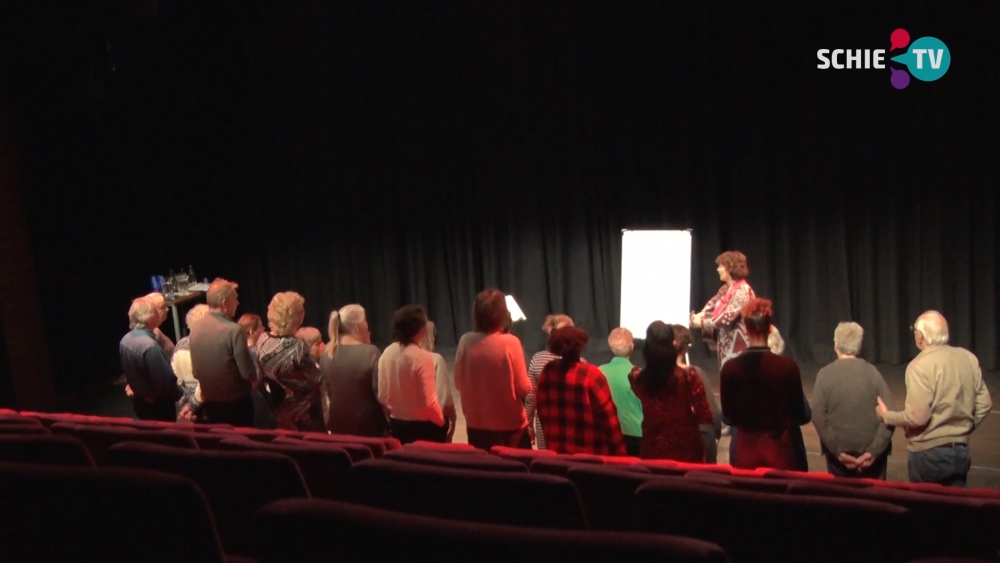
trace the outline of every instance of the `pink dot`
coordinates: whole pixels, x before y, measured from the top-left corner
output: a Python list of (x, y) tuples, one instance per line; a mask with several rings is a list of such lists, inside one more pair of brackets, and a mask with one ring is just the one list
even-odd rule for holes
[(910, 42), (910, 37), (908, 32), (904, 29), (899, 29), (894, 30), (890, 36), (891, 44), (890, 51), (899, 48), (905, 48)]

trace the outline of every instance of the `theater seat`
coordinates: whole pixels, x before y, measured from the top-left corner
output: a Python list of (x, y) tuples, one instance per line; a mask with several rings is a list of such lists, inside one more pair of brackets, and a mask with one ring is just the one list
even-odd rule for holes
[(287, 455), (296, 462), (309, 489), (310, 495), (317, 498), (338, 499), (343, 485), (343, 480), (353, 465), (348, 453), (341, 449), (319, 443), (313, 447), (273, 443), (263, 443), (252, 440), (234, 438), (229, 440), (225, 440), (218, 444), (219, 450), (242, 451), (264, 451)]
[(246, 451), (219, 451), (184, 449), (138, 442), (124, 442), (111, 447), (107, 452), (109, 464), (116, 466), (158, 470), (190, 478), (204, 491), (213, 512), (226, 552), (238, 555), (253, 555), (249, 551), (252, 537), (246, 533), (254, 512), (267, 503), (284, 498), (309, 498), (308, 489), (295, 462), (286, 455), (268, 452)]
[(0, 461), (83, 467), (94, 467), (95, 463), (85, 444), (75, 437), (60, 435), (24, 436), (0, 435)]
[(547, 528), (586, 529), (586, 523), (576, 489), (569, 480), (553, 476), (446, 468), (382, 459), (376, 459), (356, 464), (348, 475), (347, 500), (360, 504), (407, 513), (478, 522)]
[(0, 528), (0, 543), (3, 547), (2, 559), (3, 563), (77, 562), (132, 563), (139, 561), (154, 563), (221, 563), (225, 560), (212, 517), (203, 493), (189, 479), (155, 472), (106, 468), (75, 468), (22, 464), (0, 463), (0, 512), (7, 516)]
[(487, 471), (494, 471), (516, 473), (527, 473), (528, 469), (521, 463), (510, 460), (506, 460), (486, 454), (480, 455), (465, 453), (446, 453), (427, 449), (403, 447), (402, 449), (386, 452), (381, 459), (440, 467)]
[(719, 547), (703, 541), (658, 534), (623, 533), (538, 529), (467, 522), (412, 515), (339, 502), (315, 500), (292, 500), (273, 503), (262, 509), (255, 518), (254, 527), (259, 563), (318, 562), (336, 561), (346, 563), (397, 562), (408, 561), (522, 563), (533, 561), (660, 563), (673, 562), (723, 563), (727, 561), (726, 553)]

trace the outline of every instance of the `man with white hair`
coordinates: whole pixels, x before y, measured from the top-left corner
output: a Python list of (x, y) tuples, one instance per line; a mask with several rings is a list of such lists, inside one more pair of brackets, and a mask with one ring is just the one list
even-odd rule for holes
[(838, 359), (819, 370), (813, 393), (813, 422), (819, 436), (829, 473), (839, 477), (863, 477), (885, 480), (887, 475), (887, 459), (891, 451), (892, 430), (871, 410), (880, 397), (892, 404), (892, 395), (883, 377), (871, 363), (857, 357), (860, 352), (864, 333), (862, 327), (854, 322), (842, 322), (836, 327), (834, 335), (834, 350)]
[[(154, 337), (164, 350), (168, 358), (172, 357), (175, 347), (174, 342), (165, 334), (161, 331), (160, 327), (169, 315), (169, 308), (166, 303), (166, 300), (163, 294), (158, 292), (154, 292), (145, 296), (144, 299), (148, 300), (154, 307), (158, 314), (159, 318), (151, 323), (153, 331)], [(177, 335), (178, 339), (181, 336)]]
[(132, 392), (132, 400), (136, 416), (141, 420), (156, 420), (170, 422), (176, 421), (175, 403), (183, 395), (177, 383), (177, 379), (164, 349), (155, 337), (153, 330), (164, 318), (154, 301), (145, 296), (133, 301), (128, 313), (131, 330), (121, 340), (119, 348), (122, 367), (129, 386)]
[(975, 355), (964, 349), (948, 345), (949, 333), (946, 319), (936, 311), (927, 311), (920, 316), (911, 328), (920, 353), (907, 366), (905, 377), (907, 392), (904, 411), (889, 411), (882, 399), (878, 399), (877, 414), (887, 425), (904, 427), (909, 441), (908, 472), (910, 481), (936, 483), (947, 486), (966, 486), (968, 472), (971, 467), (971, 457), (968, 447), (968, 437), (984, 420), (992, 408), (992, 400), (983, 380), (980, 364)]
[(253, 427), (255, 419), (255, 408), (251, 393), (259, 381), (258, 366), (249, 350), (246, 336), (240, 326), (232, 320), (239, 304), (236, 283), (218, 278), (210, 286), (205, 296), (210, 312), (192, 328), (189, 341), (192, 371), (199, 384), (203, 401), (203, 412), (208, 423), (226, 423), (241, 427)]
[(633, 365), (629, 358), (634, 349), (634, 339), (632, 334), (628, 329), (620, 327), (613, 330), (608, 337), (609, 346), (615, 357), (610, 362), (599, 367), (607, 380), (611, 392), (612, 400), (616, 407), (626, 446), (627, 455), (638, 457), (641, 451), (643, 411), (641, 402), (632, 390), (628, 375), (632, 371)]

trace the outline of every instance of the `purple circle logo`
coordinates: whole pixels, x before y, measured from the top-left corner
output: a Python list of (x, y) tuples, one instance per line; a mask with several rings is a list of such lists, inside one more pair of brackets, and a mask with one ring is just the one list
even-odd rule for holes
[(890, 81), (893, 87), (900, 90), (904, 89), (910, 84), (910, 76), (908, 72), (904, 70), (897, 70), (890, 67), (891, 73)]

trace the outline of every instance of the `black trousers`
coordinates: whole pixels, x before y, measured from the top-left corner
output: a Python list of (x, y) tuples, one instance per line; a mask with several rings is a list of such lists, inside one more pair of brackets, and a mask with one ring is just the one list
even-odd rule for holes
[(150, 401), (137, 397), (133, 397), (133, 406), (136, 416), (140, 420), (146, 420), (170, 422), (177, 422), (177, 411), (174, 401), (161, 399)]
[(399, 440), (403, 445), (417, 441), (425, 441), (442, 443), (446, 442), (448, 426), (439, 426), (429, 421), (410, 421), (390, 418), (391, 432), (393, 437)]
[(627, 456), (640, 457), (642, 439), (641, 437), (637, 437), (625, 435), (624, 438), (626, 449)]
[(255, 408), (253, 399), (249, 395), (241, 399), (233, 402), (204, 402), (202, 409), (205, 423), (216, 424), (229, 424), (235, 427), (254, 427), (255, 417)]

